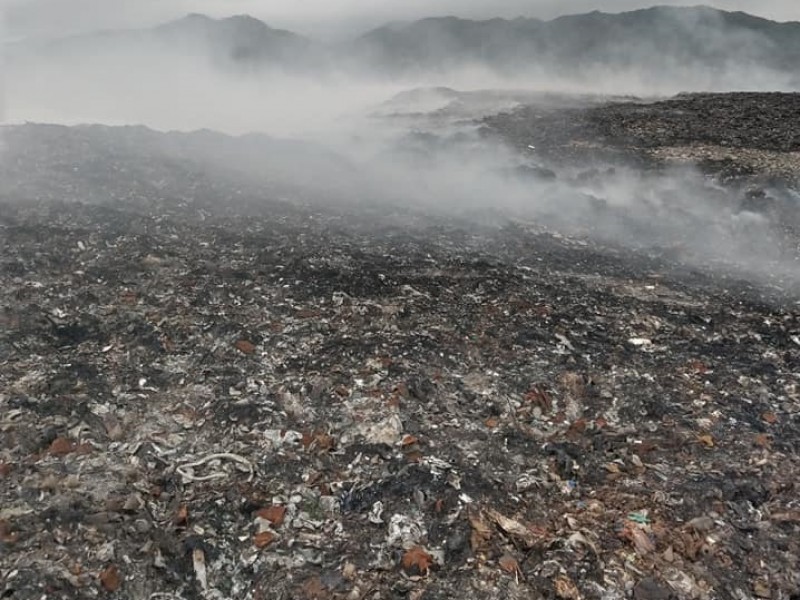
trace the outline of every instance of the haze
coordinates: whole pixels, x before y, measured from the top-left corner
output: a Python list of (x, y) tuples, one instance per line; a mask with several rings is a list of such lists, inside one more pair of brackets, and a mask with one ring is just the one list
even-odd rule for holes
[[(758, 215), (742, 217), (733, 203), (715, 201), (722, 193), (693, 170), (669, 171), (656, 175), (620, 168), (611, 176), (585, 180), (561, 165), (551, 165), (557, 180), (533, 183), (507, 175), (537, 157), (521, 156), (481, 136), (480, 118), (512, 109), (545, 92), (652, 98), (685, 91), (800, 90), (796, 65), (800, 47), (794, 26), (735, 18), (713, 11), (650, 11), (621, 19), (590, 15), (553, 24), (496, 22), (479, 24), (443, 19), (364, 32), (387, 21), (450, 13), (473, 18), (525, 15), (546, 18), (588, 9), (626, 10), (644, 5), (639, 2), (527, 2), (478, 3), (445, 1), (371, 4), (361, 0), (332, 3), (306, 2), (299, 8), (276, 2), (185, 0), (122, 2), (87, 0), (10, 0), (6, 5), (8, 36), (17, 42), (7, 45), (6, 121), (68, 124), (143, 125), (160, 131), (209, 129), (235, 135), (255, 132), (295, 140), (300, 146), (282, 146), (263, 161), (249, 157), (249, 145), (222, 157), (202, 150), (208, 173), (217, 164), (237, 164), (242, 178), (254, 178), (265, 187), (279, 178), (284, 190), (299, 189), (316, 201), (342, 201), (414, 207), (445, 213), (495, 214), (489, 219), (531, 218), (570, 232), (593, 230), (596, 236), (638, 248), (652, 244), (679, 245), (690, 263), (736, 259), (748, 273), (785, 272), (797, 279), (795, 265), (765, 268), (781, 260), (770, 241), (770, 223)], [(217, 21), (200, 16), (181, 18), (190, 11), (218, 17), (246, 13), (295, 32), (322, 31), (331, 38), (300, 38), (246, 18)], [(800, 18), (796, 2), (761, 2), (756, 13), (778, 19)], [(601, 223), (589, 209), (597, 197), (614, 208)], [(308, 144), (336, 156), (335, 162), (309, 160)], [(747, 8), (744, 2), (711, 2), (725, 8)], [(189, 136), (185, 146), (209, 141)], [(183, 147), (175, 160), (188, 160)]]
[[(221, 17), (236, 14), (250, 14), (275, 26), (288, 28), (304, 33), (327, 36), (345, 35), (392, 20), (422, 18), (431, 16), (450, 15), (478, 19), (521, 16), (547, 18), (596, 10), (618, 12), (650, 6), (654, 3), (641, 0), (496, 0), (491, 2), (471, 0), (396, 0), (381, 2), (370, 0), (308, 0), (296, 3), (279, 0), (138, 0), (134, 2), (122, 0), (5, 0), (6, 22), (9, 36), (14, 39), (36, 36), (51, 37), (108, 28), (145, 27), (195, 12)], [(708, 0), (703, 4), (730, 11), (740, 11), (780, 21), (800, 20), (800, 3), (794, 0)], [(683, 6), (697, 4), (683, 0), (659, 0), (660, 5)]]

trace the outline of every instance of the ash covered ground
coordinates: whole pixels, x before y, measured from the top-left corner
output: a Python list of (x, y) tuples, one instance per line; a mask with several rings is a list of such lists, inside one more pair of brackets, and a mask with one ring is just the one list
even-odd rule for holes
[(479, 118), (499, 97), (430, 89), (411, 95), (434, 103), (420, 113), (404, 97), (383, 107), (374, 120), (417, 124), (373, 162), (359, 162), (316, 146), (253, 136), (233, 138), (210, 132), (161, 134), (143, 128), (24, 125), (5, 128), (0, 205), (0, 580), (3, 598), (398, 598), (797, 599), (799, 592), (800, 307), (798, 292), (798, 95), (690, 95), (659, 102), (504, 95), (502, 113)]

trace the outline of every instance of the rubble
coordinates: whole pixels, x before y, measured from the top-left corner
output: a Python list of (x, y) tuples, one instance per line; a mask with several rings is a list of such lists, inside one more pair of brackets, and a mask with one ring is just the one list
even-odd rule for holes
[[(145, 165), (131, 156), (128, 174), (117, 173), (112, 194), (82, 201), (18, 186), (3, 192), (0, 219), (0, 588), (5, 598), (453, 598), (795, 598), (800, 591), (800, 489), (800, 308), (795, 291), (764, 288), (723, 271), (688, 271), (657, 258), (519, 223), (497, 227), (432, 216), (364, 215), (350, 209), (247, 199), (215, 205), (216, 185), (198, 175), (185, 195), (171, 195), (181, 182), (163, 181), (162, 192), (124, 196)], [(69, 162), (57, 151), (38, 165), (44, 172)], [(19, 178), (32, 164), (21, 160), (4, 175)]]

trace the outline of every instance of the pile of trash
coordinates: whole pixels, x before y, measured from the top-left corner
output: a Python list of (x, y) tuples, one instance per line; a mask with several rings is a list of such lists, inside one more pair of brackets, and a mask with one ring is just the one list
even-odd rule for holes
[(635, 164), (649, 168), (679, 163), (695, 165), (726, 182), (757, 179), (763, 181), (780, 181), (797, 186), (800, 169), (800, 123), (796, 116), (800, 106), (800, 94), (794, 93), (713, 93), (681, 94), (672, 98), (656, 101), (633, 99), (561, 108), (533, 103), (482, 120), (483, 129), (488, 134), (501, 137), (524, 152), (533, 145), (539, 155), (560, 164), (565, 161), (581, 163), (596, 161)]
[[(1, 194), (0, 220), (0, 596), (18, 600), (39, 598), (252, 599), (504, 598), (621, 599), (797, 598), (800, 588), (800, 308), (796, 296), (731, 276), (677, 268), (655, 257), (560, 234), (530, 223), (489, 226), (438, 216), (359, 213), (273, 201), (213, 203), (217, 189), (199, 173), (184, 182), (170, 181), (129, 194), (145, 165), (142, 157), (116, 157), (125, 165), (90, 202), (64, 201), (53, 187)], [(45, 172), (72, 159), (36, 156)], [(184, 177), (192, 170), (174, 167), (158, 175)], [(7, 170), (29, 168), (23, 159)]]

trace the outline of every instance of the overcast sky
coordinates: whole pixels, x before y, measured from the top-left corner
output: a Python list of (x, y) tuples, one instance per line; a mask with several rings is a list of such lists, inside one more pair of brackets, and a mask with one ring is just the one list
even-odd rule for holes
[[(272, 26), (288, 28), (306, 34), (338, 36), (351, 31), (363, 30), (389, 20), (409, 19), (450, 14), (470, 18), (508, 17), (523, 16), (550, 18), (563, 14), (585, 12), (596, 9), (615, 12), (650, 6), (656, 4), (684, 5), (701, 3), (684, 0), (595, 0), (380, 0), (0, 0), (0, 6), (4, 6), (6, 34), (13, 39), (32, 36), (57, 36), (104, 28), (144, 27), (195, 12), (218, 16), (247, 13), (266, 21)], [(777, 20), (800, 20), (800, 0), (709, 0), (702, 3), (728, 10), (741, 10)]]

